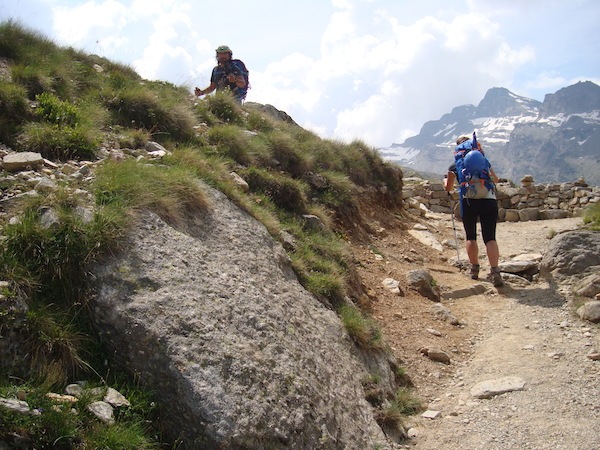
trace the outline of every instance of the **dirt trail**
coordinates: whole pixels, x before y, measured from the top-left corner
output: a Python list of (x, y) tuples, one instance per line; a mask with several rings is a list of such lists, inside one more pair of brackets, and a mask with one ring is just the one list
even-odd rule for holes
[[(362, 262), (361, 274), (372, 300), (372, 312), (381, 324), (388, 341), (415, 384), (419, 395), (428, 409), (441, 412), (438, 418), (430, 419), (414, 416), (408, 422), (414, 437), (407, 446), (411, 449), (600, 449), (600, 362), (585, 357), (593, 349), (600, 350), (600, 326), (580, 321), (570, 306), (543, 281), (521, 286), (511, 283), (498, 291), (485, 281), (473, 281), (446, 261), (456, 255), (456, 250), (446, 247), (442, 253), (423, 245), (410, 236), (405, 228), (388, 226), (370, 246), (355, 246), (356, 257)], [(544, 253), (552, 234), (577, 227), (581, 219), (559, 220), (498, 224), (498, 239), (502, 261), (523, 253)], [(428, 269), (442, 290), (452, 290), (480, 283), (488, 289), (486, 293), (441, 302), (462, 324), (457, 326), (436, 318), (435, 304), (410, 290), (403, 284), (406, 272), (420, 266)], [(518, 376), (525, 383), (524, 390), (506, 393), (487, 399), (476, 399), (470, 391), (478, 382)], [(439, 241), (454, 241), (449, 215), (433, 215), (419, 222), (430, 230)], [(432, 361), (418, 351), (423, 347), (435, 347), (451, 355), (450, 365)], [(389, 277), (399, 280), (405, 291), (405, 296), (395, 295), (385, 290), (380, 281)], [(482, 273), (484, 277), (490, 267), (482, 254)], [(462, 236), (462, 224), (456, 223), (458, 235)]]

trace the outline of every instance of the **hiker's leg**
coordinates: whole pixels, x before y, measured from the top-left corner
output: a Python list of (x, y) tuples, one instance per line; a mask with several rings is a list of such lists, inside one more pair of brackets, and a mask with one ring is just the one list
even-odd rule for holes
[(496, 267), (498, 266), (499, 258), (499, 250), (496, 239), (491, 241), (486, 242), (486, 250), (490, 266), (491, 267)]
[(482, 234), (485, 245), (490, 266), (490, 274), (489, 276), (495, 287), (500, 287), (504, 285), (498, 266), (499, 258), (499, 250), (497, 242), (495, 238), (497, 220), (498, 216), (497, 200), (484, 200), (484, 205), (482, 205), (482, 214), (480, 218), (482, 229)]
[(478, 247), (476, 238), (477, 234), (476, 230), (478, 214), (476, 204), (473, 200), (463, 199), (462, 210), (463, 208), (463, 214), (462, 219), (466, 237), (466, 249), (468, 258), (471, 264), (475, 265), (478, 264)]
[(466, 243), (466, 249), (468, 257), (469, 260), (472, 265), (478, 265), (478, 245), (476, 240), (467, 240)]
[(498, 208), (496, 200), (483, 200), (481, 203), (481, 211), (480, 220), (482, 232), (482, 237), (485, 244), (489, 262), (491, 267), (497, 267), (499, 259), (499, 250), (496, 238), (496, 227), (498, 215)]

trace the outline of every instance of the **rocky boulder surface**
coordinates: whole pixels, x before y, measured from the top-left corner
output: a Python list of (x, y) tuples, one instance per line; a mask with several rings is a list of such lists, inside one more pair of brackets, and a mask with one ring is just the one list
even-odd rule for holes
[(560, 282), (567, 282), (571, 284), (589, 274), (600, 272), (600, 232), (588, 230), (578, 230), (557, 235), (552, 240), (541, 262), (540, 271), (544, 277)]
[(389, 448), (385, 436), (375, 420), (361, 383), (377, 368), (383, 385), (393, 386), (394, 378), (386, 356), (372, 357), (367, 361), (353, 350), (354, 346), (335, 313), (323, 305), (300, 285), (281, 246), (273, 241), (264, 226), (233, 205), (223, 194), (206, 188), (212, 200), (210, 211), (203, 217), (190, 218), (184, 229), (175, 229), (151, 213), (145, 214), (130, 235), (127, 249), (94, 269), (97, 293), (93, 301), (93, 317), (116, 358), (154, 388), (164, 408), (162, 415), (169, 426), (171, 438), (180, 440), (187, 449), (242, 448), (346, 449)]

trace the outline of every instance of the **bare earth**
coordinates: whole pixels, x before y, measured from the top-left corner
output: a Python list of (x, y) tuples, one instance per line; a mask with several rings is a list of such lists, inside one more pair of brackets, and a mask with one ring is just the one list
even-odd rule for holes
[[(600, 350), (600, 326), (581, 321), (574, 312), (575, 307), (541, 281), (523, 287), (510, 283), (498, 290), (485, 280), (489, 267), (483, 253), (481, 279), (476, 282), (450, 264), (449, 259), (456, 256), (456, 249), (445, 246), (442, 252), (422, 244), (408, 233), (415, 221), (409, 224), (405, 218), (394, 223), (373, 221), (373, 228), (380, 231), (372, 244), (353, 244), (355, 257), (361, 264), (360, 274), (369, 292), (372, 313), (380, 322), (387, 340), (416, 386), (417, 392), (427, 409), (441, 412), (437, 419), (427, 419), (417, 415), (406, 422), (413, 437), (406, 445), (409, 449), (600, 449), (600, 362), (585, 357), (594, 350)], [(502, 261), (520, 254), (544, 252), (552, 234), (577, 227), (582, 219), (561, 219), (555, 220), (498, 224), (498, 236)], [(441, 302), (462, 323), (458, 327), (435, 317), (435, 303), (408, 289), (405, 280), (406, 272), (418, 268), (427, 268), (444, 292), (480, 283), (488, 289), (486, 293)], [(479, 382), (509, 377), (520, 377), (525, 383), (524, 390), (506, 393), (487, 399), (477, 399), (471, 395), (471, 388)], [(432, 232), (439, 242), (455, 240), (449, 215), (432, 214), (418, 221)], [(422, 347), (437, 348), (450, 355), (451, 364), (434, 362), (419, 352)], [(381, 283), (386, 277), (399, 280), (404, 296), (388, 292)], [(457, 221), (456, 226), (461, 252), (461, 260), (465, 260), (462, 224)]]

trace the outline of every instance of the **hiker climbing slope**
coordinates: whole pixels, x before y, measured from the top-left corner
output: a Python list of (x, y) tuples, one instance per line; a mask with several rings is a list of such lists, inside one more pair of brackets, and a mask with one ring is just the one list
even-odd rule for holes
[(455, 162), (449, 167), (448, 172), (444, 180), (444, 189), (451, 193), (457, 180), (460, 199), (460, 209), (466, 237), (466, 250), (471, 266), (470, 274), (472, 279), (478, 279), (480, 267), (479, 262), (479, 251), (477, 241), (477, 220), (480, 222), (482, 235), (491, 269), (489, 276), (495, 287), (499, 287), (504, 284), (498, 268), (499, 250), (496, 240), (496, 228), (498, 217), (498, 208), (495, 185), (498, 179), (492, 168), (490, 163), (484, 154), (474, 132), (471, 140), (468, 136), (462, 136), (457, 139), (457, 145), (454, 152)]
[(217, 66), (214, 67), (211, 76), (211, 84), (205, 89), (195, 88), (195, 95), (200, 96), (208, 94), (215, 90), (220, 91), (229, 90), (234, 97), (234, 99), (240, 103), (245, 99), (249, 85), (248, 71), (244, 63), (240, 60), (232, 58), (233, 54), (231, 49), (225, 45), (221, 45), (216, 50)]

